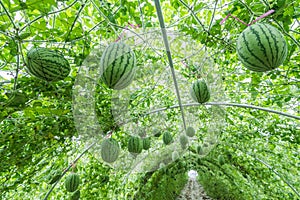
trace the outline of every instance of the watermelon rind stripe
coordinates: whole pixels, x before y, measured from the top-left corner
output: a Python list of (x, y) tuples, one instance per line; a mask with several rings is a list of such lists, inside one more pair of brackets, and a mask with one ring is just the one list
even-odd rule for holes
[(111, 87), (113, 88), (116, 83), (116, 81), (120, 79), (121, 75), (120, 71), (123, 69), (122, 61), (125, 57), (126, 59), (126, 54), (124, 54), (120, 56), (119, 55), (121, 51), (121, 54), (123, 49), (122, 48), (120, 44), (116, 49), (117, 49), (114, 62), (113, 61), (112, 67), (112, 71), (110, 75), (110, 79)]
[(121, 46), (119, 45), (114, 44), (114, 49), (113, 47), (114, 53), (113, 51), (114, 55), (113, 58), (115, 58), (112, 62), (112, 64), (109, 63), (109, 64), (111, 67), (110, 75), (107, 77), (109, 77), (109, 81), (108, 82), (110, 85), (110, 87), (113, 87), (114, 83), (113, 80), (114, 76), (113, 78), (114, 74), (116, 78), (118, 75), (119, 74), (114, 71), (118, 69), (117, 66), (116, 68), (117, 64), (119, 58), (117, 57), (119, 49), (121, 52)]
[[(59, 64), (55, 65), (48, 65), (51, 63), (46, 63), (40, 62), (42, 63), (36, 63), (36, 61), (31, 62), (31, 65), (40, 65), (41, 67), (40, 71), (38, 67), (35, 67), (37, 68), (32, 67), (29, 69), (32, 74), (38, 76), (42, 77), (49, 80), (59, 78), (57, 79), (64, 78), (68, 73), (67, 71), (67, 73), (62, 70), (60, 68), (56, 70), (55, 66), (56, 67), (60, 65)], [(47, 69), (50, 68), (51, 68), (51, 70)]]
[(120, 65), (123, 66), (125, 66), (119, 77), (119, 79), (114, 85), (116, 90), (117, 89), (121, 87), (122, 89), (123, 87), (128, 85), (132, 80), (132, 76), (134, 75), (135, 70), (131, 67), (134, 66), (132, 61), (133, 59), (132, 54), (128, 53), (126, 53), (123, 58), (124, 58)]
[(199, 94), (198, 90), (199, 92), (200, 88), (199, 86), (200, 86), (198, 81), (195, 85), (195, 89), (194, 90), (196, 98), (198, 102), (201, 102)]
[(128, 144), (128, 151), (131, 153), (141, 153), (143, 148), (143, 142), (141, 138), (133, 136), (132, 135), (129, 139)]
[[(278, 57), (278, 48), (276, 40), (274, 37), (274, 33), (273, 35), (271, 31), (265, 24), (258, 24), (258, 27), (260, 27), (260, 29), (264, 34), (264, 39), (268, 40), (267, 45), (269, 48), (269, 52), (271, 53), (266, 53), (267, 51), (265, 52), (265, 56), (267, 57), (269, 61), (269, 65), (268, 67), (272, 68), (272, 66), (274, 66), (276, 58)], [(275, 49), (272, 48), (272, 42), (275, 43)], [(268, 36), (269, 34), (273, 40), (274, 41), (271, 41)], [(271, 57), (271, 58), (267, 56), (270, 55)], [(275, 57), (275, 53), (277, 54)]]
[[(251, 28), (253, 33), (257, 38), (258, 42), (258, 46), (259, 46), (262, 52), (263, 55), (264, 53), (264, 58), (267, 60), (263, 61), (265, 60), (260, 61), (269, 67), (270, 67), (271, 60), (270, 62), (267, 52), (267, 50), (262, 41), (264, 39), (269, 37), (266, 37), (266, 33), (267, 34), (264, 30), (265, 29), (262, 29), (260, 25), (257, 26), (260, 28), (261, 32), (265, 33), (263, 34), (262, 34), (257, 30), (250, 26), (250, 30)], [(263, 37), (265, 38), (261, 38), (261, 36)], [(269, 45), (271, 44), (269, 43), (268, 43)]]

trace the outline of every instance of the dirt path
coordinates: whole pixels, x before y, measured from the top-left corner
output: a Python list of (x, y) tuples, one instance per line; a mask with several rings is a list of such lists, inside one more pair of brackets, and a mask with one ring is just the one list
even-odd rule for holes
[(192, 172), (191, 176), (189, 173), (189, 179), (185, 187), (182, 191), (180, 195), (178, 196), (176, 200), (213, 200), (213, 199), (207, 196), (203, 188), (198, 182), (196, 179), (197, 174), (196, 174)]

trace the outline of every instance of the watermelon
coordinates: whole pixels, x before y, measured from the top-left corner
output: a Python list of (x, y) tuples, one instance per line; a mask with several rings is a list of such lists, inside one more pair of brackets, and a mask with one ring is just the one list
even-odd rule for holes
[(66, 178), (65, 183), (65, 187), (68, 192), (72, 192), (76, 191), (79, 185), (80, 181), (79, 175), (75, 173), (73, 173), (69, 175)]
[(287, 43), (282, 34), (279, 30), (272, 26), (268, 24), (264, 23), (257, 23), (246, 28), (239, 36), (237, 42), (237, 52), (239, 60), (243, 63), (245, 67), (252, 71), (259, 72), (265, 72), (274, 69), (278, 67), (283, 63), (287, 56), (288, 49), (287, 47)]
[(57, 81), (62, 80), (68, 76), (70, 72), (71, 69), (68, 60), (64, 58), (64, 56), (60, 53), (56, 51), (46, 48), (39, 47), (35, 47), (30, 49), (27, 55), (27, 61), (26, 68), (29, 73), (34, 76), (40, 79), (47, 81)]
[(186, 128), (186, 135), (190, 137), (193, 137), (195, 134), (195, 129), (192, 127), (190, 126)]
[(101, 156), (102, 158), (105, 162), (112, 163), (116, 161), (118, 157), (120, 152), (120, 148), (118, 142), (114, 139), (112, 138), (108, 138), (104, 140), (101, 146)]
[(150, 148), (151, 142), (149, 137), (141, 139), (143, 140), (143, 148), (144, 150), (148, 150)]
[(172, 161), (175, 161), (180, 157), (178, 152), (177, 151), (173, 151), (175, 152), (172, 152)]
[(143, 149), (143, 141), (140, 137), (132, 136), (131, 136), (128, 141), (128, 150), (130, 153), (137, 154), (141, 153)]
[(183, 150), (184, 149), (186, 148), (189, 141), (189, 140), (185, 134), (181, 134), (179, 138), (180, 144)]
[(209, 101), (210, 97), (210, 92), (206, 83), (203, 79), (199, 79), (195, 81), (194, 81), (190, 89), (190, 94), (193, 100), (199, 103), (204, 103), (208, 101)]
[(200, 146), (197, 146), (197, 153), (200, 155), (204, 155), (205, 154), (203, 149), (202, 146), (198, 145)]
[(163, 142), (166, 146), (167, 145), (173, 142), (173, 136), (168, 132), (164, 132), (163, 137)]
[(129, 46), (124, 43), (120, 42), (116, 42), (109, 45), (104, 51), (101, 57), (100, 66), (100, 73), (102, 77), (103, 82), (111, 89), (120, 90), (126, 88), (133, 80), (136, 70), (136, 59), (134, 53)]

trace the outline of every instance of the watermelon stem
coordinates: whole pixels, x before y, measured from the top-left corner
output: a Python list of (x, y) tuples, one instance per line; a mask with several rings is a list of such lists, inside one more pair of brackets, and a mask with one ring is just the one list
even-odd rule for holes
[(268, 11), (262, 15), (251, 22), (250, 25), (265, 17), (266, 17), (276, 11), (274, 10), (270, 10)]
[(177, 82), (174, 68), (170, 49), (168, 40), (165, 26), (162, 12), (159, 0), (155, 0), (155, 4), (158, 17), (160, 25), (163, 38), (165, 46), (168, 59), (170, 68), (171, 70), (173, 80), (177, 97), (179, 106), (180, 108), (182, 118), (184, 127), (184, 131), (186, 129), (186, 125), (185, 120), (183, 108), (181, 100), (178, 86)]

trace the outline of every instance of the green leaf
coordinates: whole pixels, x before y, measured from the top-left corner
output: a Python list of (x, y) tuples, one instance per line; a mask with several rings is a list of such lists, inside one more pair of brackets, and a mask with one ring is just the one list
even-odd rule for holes
[(22, 40), (27, 38), (31, 36), (31, 33), (29, 32), (24, 32), (26, 33), (21, 33), (23, 34), (19, 35), (19, 39)]
[(10, 55), (12, 56), (16, 56), (18, 53), (18, 45), (15, 40), (11, 40), (11, 38), (8, 42), (8, 44), (7, 44), (10, 50)]
[(114, 24), (116, 24), (116, 22), (114, 16), (110, 11), (108, 15), (109, 16), (107, 16), (110, 22)]

